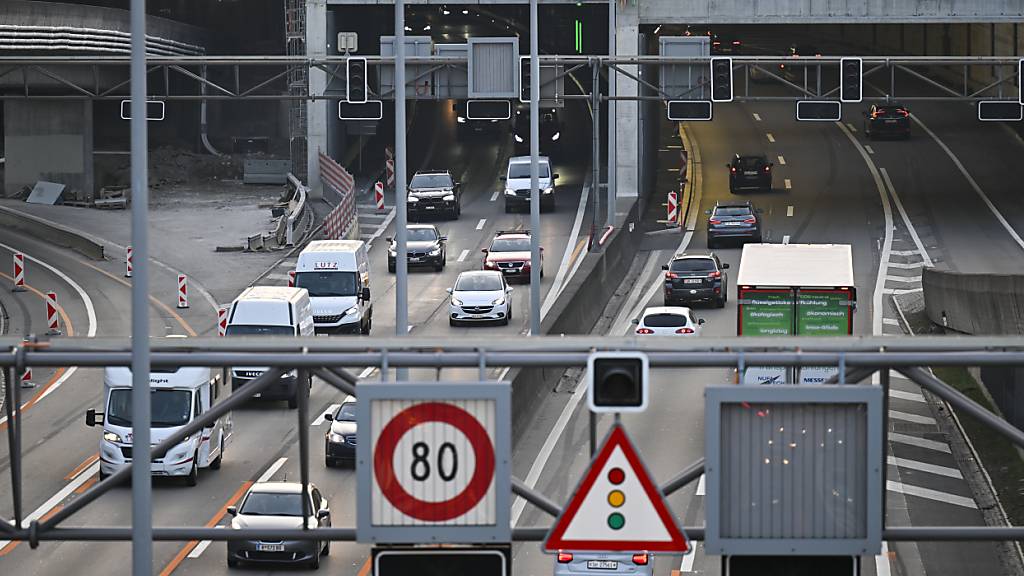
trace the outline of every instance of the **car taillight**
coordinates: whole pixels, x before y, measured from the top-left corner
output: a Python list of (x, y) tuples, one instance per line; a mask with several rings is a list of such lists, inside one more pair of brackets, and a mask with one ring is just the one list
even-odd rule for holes
[(771, 168), (771, 166), (770, 165), (766, 165), (764, 168), (765, 173), (766, 172), (769, 172)]
[(719, 278), (721, 277), (721, 272), (719, 271), (713, 271), (708, 274), (708, 278), (710, 279)]
[(905, 110), (897, 110), (897, 114), (898, 114), (902, 117), (907, 117), (909, 116), (909, 112)]
[[(677, 334), (693, 334), (694, 332), (693, 328), (685, 327), (683, 328), (678, 329), (674, 332)], [(646, 564), (646, 560), (645, 562), (642, 564)], [(635, 555), (634, 557), (634, 562), (635, 560)]]
[(557, 555), (557, 561), (560, 563), (570, 563), (573, 559), (573, 554), (571, 553), (559, 551)]
[(665, 274), (665, 278), (668, 279), (675, 279), (679, 277), (678, 275), (672, 272), (666, 272)]
[(721, 224), (721, 221), (713, 218), (709, 220), (709, 223), (715, 225)]
[(756, 223), (756, 218), (752, 217), (751, 217), (743, 220), (743, 222), (748, 224), (752, 224)]
[(636, 334), (652, 334), (654, 333), (652, 329), (646, 328), (639, 328), (636, 330)]
[(647, 565), (649, 561), (649, 557), (648, 553), (641, 553), (632, 555), (632, 560), (634, 564), (639, 565)]
[(712, 42), (712, 45), (717, 46), (721, 44), (721, 42), (716, 40)]
[(737, 170), (736, 167), (730, 167), (730, 172), (734, 174), (735, 174)]
[(741, 41), (736, 40), (731, 43), (736, 46), (741, 45)]

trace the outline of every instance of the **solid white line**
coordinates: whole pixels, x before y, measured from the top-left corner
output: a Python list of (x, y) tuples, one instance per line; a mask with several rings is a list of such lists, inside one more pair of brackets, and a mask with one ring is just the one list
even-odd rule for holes
[(699, 479), (695, 495), (698, 496), (705, 496), (706, 493), (705, 476), (706, 475), (702, 474)]
[[(188, 555), (187, 557), (191, 559), (195, 559), (200, 557), (213, 542), (209, 540), (204, 540), (199, 543)], [(225, 528), (221, 525), (219, 525), (214, 528)]]
[(757, 113), (753, 113), (753, 117), (755, 121), (762, 121), (762, 120), (761, 116)]
[(382, 235), (389, 226), (392, 220), (395, 218), (396, 211), (393, 207), (388, 213), (383, 221), (365, 242), (366, 242), (368, 252), (374, 240), (375, 240)]
[[(569, 264), (573, 252), (578, 243), (579, 235), (590, 192), (590, 186), (584, 185), (582, 190), (576, 216), (564, 250), (562, 259), (553, 282), (546, 295), (541, 307), (541, 317), (545, 316), (564, 289), (568, 279), (575, 273), (577, 266), (573, 266), (571, 270)], [(585, 251), (581, 251), (578, 255), (577, 263), (582, 262), (585, 256)]]
[(775, 142), (775, 138), (774, 137), (771, 133), (767, 133), (766, 135), (768, 140), (770, 143), (774, 143)]
[(934, 139), (939, 146), (943, 149), (960, 171), (977, 194), (984, 202), (999, 222), (1021, 248), (1024, 249), (1024, 240), (1012, 227), (994, 205), (989, 198), (955, 155), (944, 142), (915, 115), (911, 115), (912, 119)]
[(922, 395), (915, 393), (892, 388), (890, 388), (889, 397), (922, 403), (926, 403), (925, 399)]
[(476, 226), (476, 230), (482, 230), (486, 222), (486, 219), (480, 219), (477, 225)]
[(901, 325), (898, 319), (887, 318), (883, 318), (882, 323), (883, 321), (883, 325), (897, 326), (901, 326)]
[(457, 260), (459, 262), (464, 262), (467, 256), (469, 255), (470, 251), (469, 249), (464, 249), (460, 254)]
[(311, 426), (318, 426), (323, 424), (326, 420), (326, 415), (330, 413), (331, 414), (339, 408), (341, 404), (332, 404), (312, 422)]
[(693, 572), (693, 568), (695, 561), (696, 548), (696, 544), (692, 544), (694, 547), (690, 552), (682, 557), (682, 559), (679, 571), (682, 572)]
[(883, 294), (899, 295), (924, 292), (922, 288), (906, 289), (896, 289), (886, 288), (883, 290)]
[(936, 425), (935, 419), (927, 416), (922, 416), (894, 410), (889, 410), (889, 418), (899, 420), (920, 424), (931, 425)]
[(778, 157), (778, 161), (780, 165), (786, 165), (786, 162), (784, 156), (780, 155)]
[(784, 185), (785, 189), (792, 189), (792, 184), (791, 179), (786, 178), (788, 179), (784, 179)]
[(876, 154), (875, 153), (873, 149), (870, 145), (865, 145), (864, 147), (867, 152), (872, 155)]
[[(55, 494), (42, 505), (23, 519), (23, 525), (26, 526), (34, 520), (38, 520), (63, 501), (86, 482), (99, 471), (100, 463), (97, 461), (76, 477)], [(11, 542), (8, 540), (0, 540), (0, 550)]]
[(499, 195), (499, 191), (495, 191), (492, 195), (490, 199), (491, 202), (495, 202), (497, 199)]
[(886, 481), (886, 489), (890, 491), (955, 505), (967, 508), (977, 509), (977, 505), (973, 499), (926, 488), (904, 484), (892, 481)]
[(784, 235), (782, 241), (783, 244), (789, 244), (790, 239), (790, 235)]
[(889, 262), (888, 265), (889, 268), (893, 268), (905, 270), (914, 270), (922, 268), (925, 265), (924, 262), (904, 263)]
[(936, 465), (916, 461), (892, 456), (887, 456), (887, 462), (888, 464), (908, 469), (920, 471), (942, 476), (958, 479), (963, 479), (961, 472), (954, 468)]
[(891, 572), (889, 558), (889, 549), (886, 541), (882, 541), (881, 550), (881, 554), (876, 556), (875, 555), (876, 576), (891, 576)]
[(932, 267), (932, 261), (927, 252), (915, 228), (909, 218), (905, 210), (898, 194), (888, 174), (887, 170), (883, 167), (880, 171), (887, 186), (890, 195), (895, 204), (897, 209), (917, 248), (926, 265)]
[(361, 379), (369, 377), (376, 369), (376, 367), (366, 367), (357, 377)]
[(794, 206), (790, 205), (788, 206), (787, 207), (786, 216), (789, 217), (793, 217), (794, 213)]
[(682, 146), (680, 145), (667, 145), (666, 148), (671, 149), (682, 149)]
[(888, 436), (889, 441), (918, 447), (951, 454), (951, 449), (946, 443), (926, 439), (900, 433), (890, 432)]
[(907, 283), (911, 283), (920, 282), (923, 276), (905, 276), (887, 275), (886, 278), (887, 281), (891, 281)]
[(286, 463), (287, 459), (286, 457), (280, 458), (273, 464), (257, 479), (256, 483), (266, 482)]

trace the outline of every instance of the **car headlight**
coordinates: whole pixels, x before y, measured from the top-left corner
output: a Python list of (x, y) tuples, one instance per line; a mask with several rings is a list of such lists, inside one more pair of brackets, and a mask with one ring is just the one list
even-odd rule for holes
[(510, 188), (506, 188), (504, 191), (504, 194), (507, 195), (515, 196), (516, 194), (514, 190)]
[(357, 313), (359, 310), (358, 306), (353, 306), (346, 310), (345, 311), (343, 315), (346, 316)]
[(458, 116), (457, 118), (457, 122), (460, 124), (462, 124), (466, 122), (466, 118), (461, 116)]
[(524, 141), (522, 137), (517, 134), (515, 134), (514, 137), (516, 142), (519, 143), (523, 143)]
[(485, 261), (484, 266), (488, 269), (493, 269), (497, 268), (497, 264), (495, 262), (491, 261)]
[(420, 199), (418, 197), (410, 195), (407, 200), (408, 202), (413, 203), (418, 202)]
[(344, 439), (343, 435), (331, 432), (329, 434), (329, 441), (333, 443), (344, 443)]
[(432, 250), (429, 253), (430, 256), (436, 256), (440, 255), (441, 251), (441, 247), (437, 247)]
[(454, 194), (449, 194), (442, 197), (442, 201), (447, 202), (451, 202), (455, 201), (455, 197)]
[(505, 297), (503, 296), (492, 301), (492, 305), (497, 306), (499, 306), (505, 304)]
[(554, 189), (553, 187), (548, 187), (544, 189), (543, 189), (542, 193), (545, 194), (552, 194)]
[(551, 140), (554, 141), (558, 141), (560, 137), (560, 132), (556, 132), (552, 137)]
[(463, 301), (457, 298), (453, 297), (452, 297), (451, 301), (453, 305), (462, 307), (461, 306), (463, 305)]
[(113, 443), (122, 443), (123, 439), (116, 433), (111, 431), (105, 431), (103, 435), (103, 440)]

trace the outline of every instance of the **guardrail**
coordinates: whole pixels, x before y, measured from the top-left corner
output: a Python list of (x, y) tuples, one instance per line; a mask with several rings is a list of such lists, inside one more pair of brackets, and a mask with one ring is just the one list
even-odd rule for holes
[(922, 283), (926, 313), (933, 323), (965, 334), (1019, 335), (1024, 334), (1024, 274), (970, 274), (941, 270), (929, 267), (922, 270)]
[(285, 244), (292, 247), (295, 243), (294, 234), (295, 224), (302, 216), (306, 208), (306, 202), (308, 195), (309, 188), (302, 184), (300, 180), (290, 172), (287, 175), (288, 183), (295, 188), (294, 205), (293, 209), (282, 219), (286, 222), (285, 237)]

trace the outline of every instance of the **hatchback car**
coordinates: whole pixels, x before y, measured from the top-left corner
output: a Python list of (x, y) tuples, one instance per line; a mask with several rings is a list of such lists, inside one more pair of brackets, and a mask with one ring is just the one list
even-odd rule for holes
[[(304, 519), (302, 484), (294, 482), (258, 482), (250, 487), (239, 506), (229, 506), (226, 511), (232, 516), (231, 529), (302, 529)], [(277, 540), (272, 541), (254, 540), (227, 541), (227, 563), (230, 568), (242, 563), (306, 564), (315, 569), (320, 566), (320, 556), (329, 554), (330, 543), (307, 540)], [(310, 529), (331, 527), (331, 515), (328, 503), (316, 486), (310, 482), (305, 498), (309, 515), (304, 521)]]
[(343, 462), (354, 462), (356, 454), (356, 437), (357, 433), (356, 412), (357, 402), (355, 397), (349, 395), (335, 411), (324, 414), (324, 419), (331, 423), (325, 435), (325, 466), (331, 467)]
[[(439, 230), (433, 225), (416, 224), (407, 226), (407, 263), (409, 267), (416, 266), (430, 266), (436, 271), (440, 271), (446, 266), (446, 247), (447, 237), (440, 234)], [(396, 269), (396, 263), (397, 243), (394, 238), (388, 236), (388, 271), (394, 273)]]
[(638, 335), (665, 335), (695, 337), (699, 336), (705, 321), (696, 317), (690, 308), (674, 306), (664, 306), (662, 307), (650, 307), (644, 310), (640, 318), (632, 321), (637, 327), (634, 332)]
[(408, 186), (407, 211), (409, 219), (414, 221), (426, 217), (442, 215), (452, 219), (457, 219), (461, 212), (461, 186), (447, 170), (435, 170), (431, 171), (423, 171), (415, 173)]
[(868, 138), (872, 140), (881, 137), (897, 137), (910, 140), (911, 134), (911, 122), (909, 109), (904, 105), (896, 103), (874, 104), (864, 113), (865, 119), (863, 129)]
[(447, 290), (450, 295), (450, 326), (457, 326), (464, 322), (481, 322), (496, 321), (504, 325), (508, 325), (512, 312), (511, 295), (513, 288), (508, 286), (502, 273), (495, 271), (466, 271), (459, 275), (453, 288)]
[(765, 154), (735, 154), (733, 160), (725, 165), (729, 170), (729, 184), (731, 194), (741, 190), (757, 190), (772, 191), (772, 171), (774, 163), (769, 161)]
[(730, 240), (751, 241), (757, 243), (762, 242), (762, 230), (759, 216), (760, 210), (755, 208), (751, 202), (732, 202), (730, 203), (719, 203), (712, 209), (707, 211), (708, 216), (707, 246), (712, 249), (722, 240)]
[[(483, 269), (499, 271), (507, 278), (519, 278), (529, 281), (532, 264), (531, 243), (530, 231), (526, 230), (515, 230), (511, 231), (498, 231), (492, 241), (490, 247), (481, 250), (485, 255), (483, 262)], [(540, 250), (541, 259), (539, 275), (543, 279), (543, 246)]]
[(671, 306), (683, 303), (706, 301), (713, 302), (718, 309), (724, 307), (727, 300), (728, 280), (726, 271), (730, 264), (721, 262), (716, 254), (701, 255), (678, 254), (674, 257), (670, 263), (661, 267), (665, 271), (664, 286), (664, 306)]
[(647, 552), (633, 553), (615, 553), (559, 551), (555, 559), (554, 576), (604, 575), (615, 576), (653, 576), (653, 556)]

